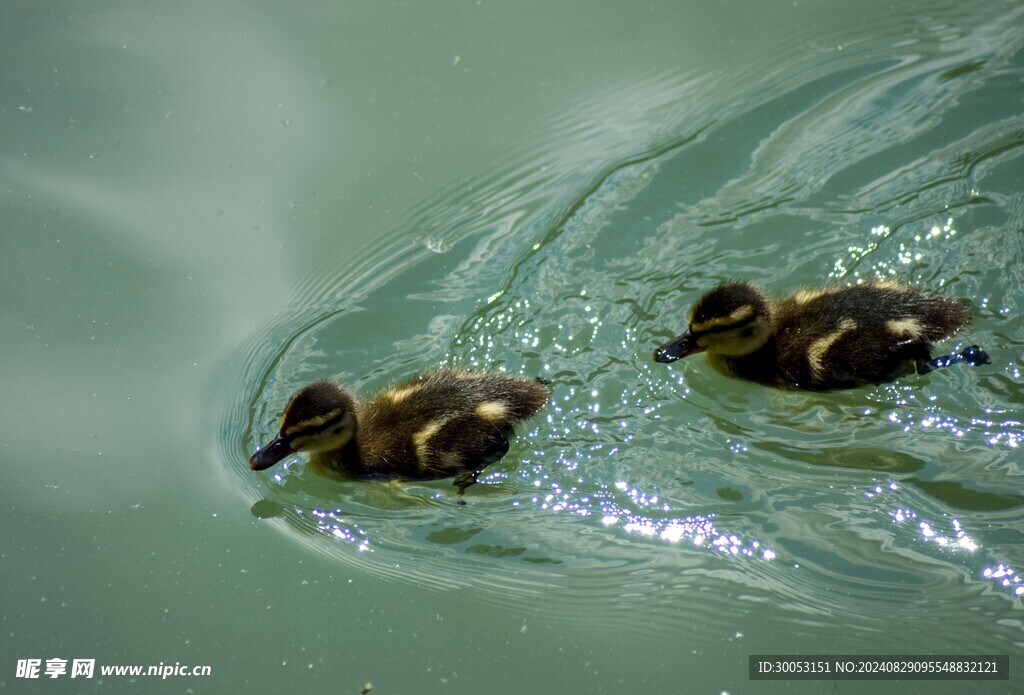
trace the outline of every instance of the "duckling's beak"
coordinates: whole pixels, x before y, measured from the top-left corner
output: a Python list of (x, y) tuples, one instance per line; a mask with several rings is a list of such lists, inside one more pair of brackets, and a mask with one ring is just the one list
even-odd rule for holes
[(659, 347), (654, 353), (654, 360), (663, 363), (669, 363), (692, 354), (701, 352), (705, 349), (696, 343), (696, 337), (688, 330), (673, 340)]
[(265, 446), (252, 455), (249, 464), (251, 469), (255, 471), (265, 470), (273, 465), (293, 452), (291, 447), (287, 440), (279, 435)]

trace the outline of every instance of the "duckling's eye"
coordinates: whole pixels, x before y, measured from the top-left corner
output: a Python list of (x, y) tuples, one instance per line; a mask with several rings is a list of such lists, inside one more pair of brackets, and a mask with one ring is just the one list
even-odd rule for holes
[(748, 327), (741, 332), (741, 337), (746, 338), (752, 337), (754, 335), (755, 331), (753, 327)]

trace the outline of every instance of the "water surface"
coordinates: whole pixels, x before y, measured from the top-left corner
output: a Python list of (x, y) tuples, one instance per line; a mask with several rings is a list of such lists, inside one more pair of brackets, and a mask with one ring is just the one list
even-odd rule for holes
[[(92, 680), (83, 689), (329, 688), (351, 693), (370, 680), (375, 692), (681, 692), (868, 691), (856, 682), (749, 683), (748, 654), (1019, 654), (1022, 646), (1022, 351), (1024, 17), (1014, 2), (978, 10), (951, 2), (925, 7), (723, 4), (538, 8), (451, 3), (439, 8), (304, 4), (287, 11), (226, 3), (155, 10), (16, 3), (4, 32), (5, 351), (6, 571), (5, 649), (8, 659), (91, 656), (99, 663), (211, 663), (214, 676), (180, 682)], [(777, 391), (721, 377), (696, 357), (666, 366), (650, 361), (652, 348), (681, 329), (687, 307), (707, 288), (728, 277), (750, 278), (781, 294), (803, 285), (891, 278), (972, 302), (976, 323), (945, 347), (983, 344), (993, 362), (829, 395)], [(337, 377), (364, 394), (441, 363), (551, 378), (553, 399), (458, 506), (449, 481), (376, 485), (322, 479), (296, 458), (266, 474), (247, 470), (248, 453), (272, 434), (288, 394), (310, 378)], [(876, 691), (964, 692), (962, 683), (880, 683)], [(977, 692), (1013, 692), (1022, 674), (1014, 659), (1011, 682), (972, 684)], [(0, 681), (21, 687), (10, 666)]]

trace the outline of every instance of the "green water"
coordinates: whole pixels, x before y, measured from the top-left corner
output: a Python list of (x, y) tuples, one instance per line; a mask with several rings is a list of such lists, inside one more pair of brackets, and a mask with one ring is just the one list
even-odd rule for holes
[[(15, 692), (326, 692), (425, 693), (1019, 692), (1024, 675), (1024, 498), (1020, 447), (1024, 433), (1024, 9), (1017, 3), (904, 5), (815, 3), (501, 4), (482, 1), (436, 4), (183, 2), (172, 5), (15, 1), (4, 5), (0, 100), (3, 360), (2, 686)], [(729, 276), (752, 279), (779, 293), (809, 284), (889, 277), (972, 302), (976, 322), (948, 346), (982, 344), (993, 364), (973, 369), (962, 365), (885, 385), (829, 394), (782, 392), (721, 377), (697, 357), (664, 366), (649, 359), (654, 347), (683, 328), (684, 312), (702, 291)], [(311, 378), (338, 377), (363, 394), (441, 363), (549, 377), (554, 398), (458, 506), (450, 483), (345, 484), (315, 476), (298, 458), (260, 475), (247, 469), (248, 454), (272, 433), (288, 394)], [(749, 654), (1011, 654), (1009, 682), (751, 682), (746, 675)], [(19, 678), (18, 660), (96, 659), (95, 677)], [(100, 676), (100, 665), (210, 665), (208, 677)]]

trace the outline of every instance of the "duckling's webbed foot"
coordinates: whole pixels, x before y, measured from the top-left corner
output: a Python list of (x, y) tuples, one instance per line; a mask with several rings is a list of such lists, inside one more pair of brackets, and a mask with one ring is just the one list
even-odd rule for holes
[(473, 468), (455, 479), (453, 483), (458, 489), (457, 494), (459, 504), (466, 504), (462, 498), (466, 488), (476, 483), (478, 475), (489, 465), (498, 461), (508, 452), (510, 446), (508, 438), (499, 434), (495, 434), (488, 437), (477, 451), (472, 452)]
[(978, 346), (970, 346), (959, 354), (963, 361), (973, 366), (977, 366), (987, 364), (991, 364), (991, 360), (986, 351)]
[(482, 469), (477, 469), (466, 473), (456, 478), (453, 483), (457, 487), (456, 500), (456, 504), (464, 506), (466, 503), (464, 497), (465, 489), (473, 484), (477, 483), (477, 477)]
[(453, 483), (458, 489), (456, 493), (460, 504), (464, 504), (464, 501), (461, 499), (464, 494), (466, 488), (476, 483), (479, 470), (475, 470), (466, 473), (456, 478)]
[(971, 346), (961, 352), (926, 360), (918, 360), (917, 365), (918, 374), (926, 374), (934, 369), (943, 368), (956, 363), (964, 362), (972, 366), (976, 366), (991, 363), (990, 357), (983, 349), (978, 346)]

